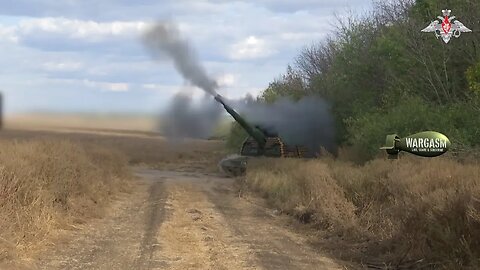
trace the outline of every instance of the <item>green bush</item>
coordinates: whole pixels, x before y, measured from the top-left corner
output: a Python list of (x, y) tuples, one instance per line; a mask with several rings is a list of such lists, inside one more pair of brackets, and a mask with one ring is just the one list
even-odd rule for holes
[(480, 63), (479, 61), (476, 65), (472, 66), (467, 70), (466, 74), (470, 90), (474, 92), (477, 96), (478, 95), (480, 94)]
[[(285, 74), (276, 79), (260, 94), (259, 99), (265, 102), (273, 102), (279, 97), (289, 97), (295, 100), (306, 95), (319, 95), (332, 105), (332, 115), (335, 120), (336, 141), (341, 146), (353, 146), (368, 159), (380, 152), (378, 148), (384, 144), (385, 135), (395, 133), (404, 136), (421, 131), (432, 130), (444, 133), (453, 142), (453, 151), (463, 151), (478, 146), (480, 123), (480, 58), (477, 51), (480, 46), (480, 36), (473, 33), (466, 33), (458, 39), (454, 39), (447, 45), (442, 41), (420, 31), (445, 8), (442, 0), (395, 0), (391, 1), (376, 1), (374, 12), (358, 17), (350, 17), (338, 23), (339, 27), (335, 33), (326, 39), (302, 50), (295, 60), (295, 66), (288, 66)], [(477, 18), (480, 11), (480, 2), (476, 0), (453, 0), (449, 3), (455, 6), (454, 14), (470, 29), (480, 29), (480, 22)], [(228, 147), (239, 148), (239, 131), (233, 127)]]
[(480, 135), (480, 118), (475, 108), (468, 103), (456, 103), (442, 106), (432, 105), (425, 102), (419, 98), (405, 98), (393, 107), (371, 113), (367, 113), (355, 118), (350, 118), (347, 122), (349, 138), (348, 141), (356, 150), (362, 153), (365, 160), (375, 157), (380, 151), (379, 149), (384, 143), (386, 135), (396, 133), (401, 137), (410, 135), (422, 131), (433, 130), (443, 133), (449, 137), (452, 143), (452, 150), (457, 152), (467, 150), (466, 147), (473, 147), (478, 145), (478, 138)]

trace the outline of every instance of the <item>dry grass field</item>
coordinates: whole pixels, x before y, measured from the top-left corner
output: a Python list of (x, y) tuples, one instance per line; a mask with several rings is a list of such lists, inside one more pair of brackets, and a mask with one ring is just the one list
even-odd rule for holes
[[(422, 268), (445, 269), (478, 269), (480, 264), (480, 167), (478, 161), (460, 162), (451, 156), (431, 159), (402, 156), (400, 160), (376, 159), (361, 166), (327, 157), (313, 160), (279, 159), (252, 159), (249, 163), (246, 177), (238, 179), (243, 192), (252, 191), (265, 197), (271, 206), (313, 227), (315, 234), (309, 236), (295, 236), (301, 239), (308, 238), (309, 244), (331, 252), (332, 256), (346, 261), (361, 262), (364, 266), (382, 269), (413, 269)], [(176, 171), (183, 180), (184, 175), (195, 175), (205, 181), (190, 193), (209, 197), (216, 186), (227, 181), (210, 182), (206, 176), (217, 171), (217, 163), (225, 154), (224, 145), (221, 141), (201, 140), (168, 141), (157, 134), (146, 130), (100, 129), (96, 126), (47, 128), (39, 122), (40, 127), (0, 130), (0, 214), (4, 217), (0, 222), (0, 259), (28, 256), (49, 239), (49, 235), (59, 228), (67, 228), (86, 221), (93, 217), (102, 217), (114, 195), (131, 188), (129, 167), (154, 168), (162, 172)], [(221, 209), (227, 200), (234, 200), (219, 189), (216, 199), (221, 198), (213, 209)], [(262, 226), (271, 226), (266, 219), (251, 226), (253, 231)], [(296, 254), (292, 248), (287, 258), (296, 260), (305, 254)], [(172, 192), (189, 181), (172, 182)], [(255, 220), (254, 216), (245, 216), (244, 229)], [(232, 212), (232, 221), (229, 226), (235, 227), (238, 212)], [(269, 250), (278, 240), (265, 243), (264, 249)], [(251, 205), (244, 205), (245, 209), (252, 210)], [(194, 199), (191, 205), (199, 205)], [(301, 232), (309, 235), (311, 230)]]
[[(302, 246), (307, 236), (291, 232), (282, 220), (272, 219), (265, 208), (261, 208), (239, 198), (232, 186), (233, 180), (217, 176), (217, 162), (225, 155), (223, 142), (211, 140), (168, 141), (157, 134), (131, 131), (79, 129), (7, 129), (0, 131), (0, 163), (8, 169), (0, 172), (0, 191), (8, 195), (1, 201), (1, 214), (8, 217), (0, 222), (3, 230), (0, 234), (0, 269), (31, 269), (150, 269), (152, 263), (162, 263), (160, 269), (195, 269), (278, 269), (278, 265), (287, 265), (289, 269), (301, 269), (309, 265), (322, 265), (331, 269), (340, 269), (336, 261), (325, 256), (321, 250)], [(137, 179), (133, 182), (129, 172), (132, 165)], [(256, 239), (259, 230), (263, 231), (263, 241)], [(283, 246), (281, 254), (270, 253)], [(120, 194), (127, 189), (130, 194)]]
[(68, 228), (94, 217), (101, 217), (109, 202), (118, 193), (129, 189), (129, 182), (132, 178), (129, 167), (133, 165), (154, 168), (194, 171), (216, 171), (216, 157), (222, 154), (222, 145), (214, 141), (202, 141), (170, 142), (150, 131), (145, 118), (138, 124), (134, 118), (119, 119), (103, 118), (90, 120), (84, 117), (66, 116), (54, 117), (38, 116), (21, 116), (14, 122), (8, 120), (6, 129), (0, 131), (0, 213), (2, 217), (0, 221), (0, 261), (20, 257), (27, 257), (34, 253), (36, 248), (44, 244), (55, 230)]
[(262, 159), (250, 162), (245, 183), (250, 188), (264, 195), (273, 206), (327, 232), (323, 240), (332, 237), (330, 247), (340, 247), (335, 253), (344, 255), (346, 259), (354, 259), (375, 265), (375, 260), (379, 261), (379, 267), (386, 267), (385, 262), (389, 262), (392, 270), (404, 267), (418, 268), (425, 267), (453, 269), (480, 269), (480, 167), (478, 163), (462, 164), (447, 158), (423, 159), (406, 156), (399, 160), (388, 160), (378, 159), (361, 166), (328, 159), (307, 161), (287, 159), (280, 160)]
[(43, 129), (70, 130), (123, 131), (150, 132), (156, 128), (156, 118), (152, 116), (118, 115), (94, 114), (74, 114), (34, 113), (25, 113), (23, 114), (17, 114), (6, 117), (5, 122), (6, 127), (12, 129), (26, 129), (30, 130), (35, 129)]
[(73, 224), (81, 222), (91, 217), (101, 216), (104, 208), (111, 196), (121, 191), (125, 191), (130, 177), (125, 157), (119, 152), (100, 147), (85, 147), (77, 143), (47, 139), (37, 139), (29, 141), (16, 141), (1, 139), (0, 144), (0, 212), (2, 218), (0, 222), (0, 260), (31, 254), (47, 237), (54, 229), (65, 228)]
[(218, 161), (225, 153), (222, 141), (212, 140), (201, 140), (189, 139), (173, 141), (165, 139), (155, 130), (157, 118), (146, 116), (97, 115), (83, 115), (25, 114), (8, 117), (5, 122), (6, 129), (0, 133), (0, 138), (21, 141), (42, 138), (50, 138), (56, 140), (69, 140), (94, 147), (98, 145), (121, 152), (126, 156), (130, 165), (145, 165), (152, 168), (186, 170), (205, 170), (205, 166), (210, 170), (216, 170)]
[(179, 141), (169, 141), (159, 135), (128, 132), (128, 133), (112, 131), (107, 132), (101, 131), (88, 131), (82, 130), (76, 131), (54, 130), (49, 131), (43, 130), (36, 130), (32, 131), (22, 130), (5, 130), (0, 132), (0, 138), (21, 142), (41, 139), (64, 140), (84, 145), (85, 147), (92, 148), (99, 146), (122, 153), (128, 161), (129, 165), (142, 166), (147, 166), (151, 168), (185, 170), (217, 170), (217, 163), (224, 154), (223, 143), (219, 141), (197, 140), (192, 139)]

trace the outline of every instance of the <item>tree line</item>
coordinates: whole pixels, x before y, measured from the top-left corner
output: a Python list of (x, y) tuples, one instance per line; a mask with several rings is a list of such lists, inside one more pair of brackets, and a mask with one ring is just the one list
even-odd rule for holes
[[(307, 95), (318, 95), (330, 102), (335, 120), (338, 145), (353, 149), (362, 155), (365, 160), (372, 158), (378, 154), (387, 134), (395, 133), (404, 136), (420, 131), (433, 130), (446, 134), (452, 142), (454, 152), (464, 152), (480, 146), (480, 0), (452, 0), (448, 1), (430, 0), (394, 0), (374, 2), (374, 9), (367, 14), (340, 20), (336, 29), (329, 37), (302, 49), (283, 75), (271, 82), (258, 98), (265, 102), (273, 102), (280, 97), (300, 98)], [(420, 32), (446, 8), (452, 9), (452, 14), (474, 32), (465, 33), (446, 44), (440, 39), (436, 39), (433, 33)]]

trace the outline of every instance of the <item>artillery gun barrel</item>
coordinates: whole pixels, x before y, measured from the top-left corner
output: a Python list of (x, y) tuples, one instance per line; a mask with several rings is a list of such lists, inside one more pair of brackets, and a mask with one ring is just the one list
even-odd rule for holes
[(252, 127), (251, 125), (247, 123), (247, 121), (240, 116), (234, 109), (227, 105), (223, 99), (223, 97), (218, 94), (214, 97), (216, 101), (222, 104), (225, 109), (246, 132), (258, 142), (260, 148), (264, 147), (266, 142), (266, 138), (265, 134), (256, 128)]

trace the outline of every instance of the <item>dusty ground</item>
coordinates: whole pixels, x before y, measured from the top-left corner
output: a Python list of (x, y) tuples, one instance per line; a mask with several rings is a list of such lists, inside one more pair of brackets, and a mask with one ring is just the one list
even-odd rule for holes
[(178, 172), (143, 169), (136, 169), (138, 190), (118, 198), (107, 216), (80, 226), (74, 231), (65, 231), (36, 258), (29, 262), (30, 269), (345, 269), (339, 264), (308, 245), (308, 241), (304, 236), (295, 233), (287, 227), (283, 218), (272, 214), (268, 209), (238, 197), (237, 193), (232, 189), (232, 180), (211, 174), (193, 172)]
[[(93, 147), (101, 146), (117, 149), (126, 156), (137, 177), (132, 184), (131, 192), (114, 199), (106, 215), (100, 218), (87, 220), (81, 225), (77, 224), (66, 230), (52, 229), (51, 238), (42, 242), (43, 250), (27, 250), (18, 255), (25, 261), (0, 262), (0, 269), (373, 269), (420, 269), (414, 265), (422, 264), (422, 259), (403, 267), (387, 266), (381, 257), (365, 257), (368, 240), (361, 243), (344, 243), (342, 234), (332, 235), (298, 223), (291, 217), (280, 215), (270, 208), (258, 197), (239, 196), (233, 179), (220, 177), (215, 164), (226, 155), (222, 141), (208, 140), (169, 141), (155, 133), (102, 129), (35, 129), (9, 129), (0, 131), (0, 139), (14, 143), (26, 140), (51, 139), (67, 140)], [(366, 266), (345, 262), (340, 259), (364, 262)], [(271, 164), (264, 167), (271, 171)], [(351, 178), (347, 171), (345, 178)], [(277, 183), (275, 176), (272, 183)]]
[(46, 241), (43, 250), (35, 252), (25, 261), (0, 265), (0, 269), (348, 269), (313, 246), (307, 236), (291, 228), (288, 217), (275, 215), (274, 211), (264, 206), (260, 199), (252, 203), (252, 199), (240, 198), (234, 187), (234, 179), (224, 178), (216, 173), (216, 162), (223, 156), (221, 143), (213, 141), (192, 141), (175, 144), (166, 143), (164, 139), (153, 134), (129, 133), (113, 131), (83, 130), (22, 130), (1, 130), (0, 135), (1, 140), (65, 139), (94, 146), (99, 145), (116, 148), (128, 156), (137, 176), (130, 194), (124, 194), (114, 200), (106, 216), (76, 225), (69, 229), (52, 233), (52, 240)]

